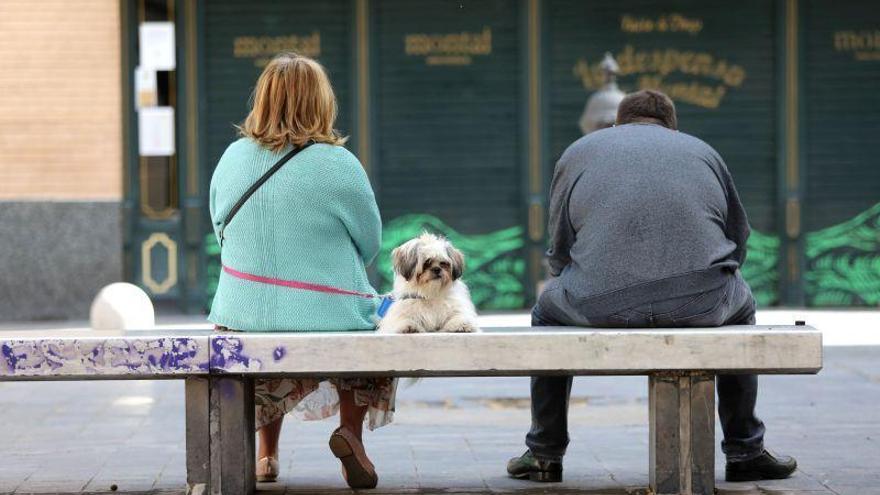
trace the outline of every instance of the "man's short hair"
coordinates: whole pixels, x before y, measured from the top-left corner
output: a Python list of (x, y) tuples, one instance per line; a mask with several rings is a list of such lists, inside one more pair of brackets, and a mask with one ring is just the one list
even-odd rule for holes
[(673, 102), (665, 93), (655, 90), (642, 90), (626, 95), (619, 105), (616, 120), (617, 125), (639, 122), (658, 124), (673, 130), (677, 130), (677, 120), (675, 107)]

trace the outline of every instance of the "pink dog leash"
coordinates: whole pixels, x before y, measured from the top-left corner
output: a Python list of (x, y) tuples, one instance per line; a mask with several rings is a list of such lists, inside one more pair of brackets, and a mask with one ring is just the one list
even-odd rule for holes
[(372, 299), (385, 297), (380, 295), (348, 290), (324, 285), (292, 280), (285, 280), (246, 273), (238, 271), (227, 266), (223, 265), (223, 270), (230, 275), (237, 278), (254, 282), (316, 292), (342, 295), (346, 295)]
[[(324, 285), (292, 280), (286, 280), (256, 275), (238, 271), (222, 264), (223, 271), (232, 276), (237, 278), (254, 282), (296, 289), (312, 291), (322, 293), (353, 296), (370, 299), (381, 299), (381, 303), (377, 309), (377, 314), (380, 318), (385, 316), (388, 310), (395, 300), (390, 294), (386, 295), (380, 295), (360, 292)], [(422, 299), (422, 297), (404, 295), (403, 299)]]

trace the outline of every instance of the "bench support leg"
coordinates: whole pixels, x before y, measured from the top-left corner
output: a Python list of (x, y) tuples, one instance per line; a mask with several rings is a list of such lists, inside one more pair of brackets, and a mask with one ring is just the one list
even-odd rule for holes
[(235, 375), (221, 375), (210, 379), (210, 492), (215, 495), (228, 494), (239, 494), (252, 495), (255, 490), (255, 432), (254, 385), (253, 379)]
[(186, 455), (187, 479), (187, 495), (207, 495), (210, 475), (209, 408), (209, 378), (195, 377), (185, 379)]
[(710, 495), (714, 494), (715, 375), (699, 374), (656, 374), (649, 378), (650, 468), (650, 486), (654, 493), (661, 494)]

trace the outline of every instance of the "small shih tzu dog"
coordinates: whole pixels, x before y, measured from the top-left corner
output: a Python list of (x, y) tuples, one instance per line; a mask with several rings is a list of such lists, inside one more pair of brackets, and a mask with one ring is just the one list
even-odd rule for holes
[(464, 332), (477, 332), (476, 312), (466, 285), (460, 280), (464, 267), (464, 256), (445, 239), (425, 232), (420, 236), (410, 240), (393, 250), (392, 261), (395, 276), (392, 294), (395, 301), (378, 325), (378, 332), (383, 333)]

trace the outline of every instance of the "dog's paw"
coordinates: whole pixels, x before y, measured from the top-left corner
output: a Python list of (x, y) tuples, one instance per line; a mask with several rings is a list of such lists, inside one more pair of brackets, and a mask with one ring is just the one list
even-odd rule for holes
[(471, 333), (478, 332), (479, 328), (471, 322), (461, 322), (445, 327), (442, 331), (453, 333)]
[(395, 333), (406, 334), (411, 334), (420, 333), (420, 330), (414, 326), (410, 325), (402, 327)]

